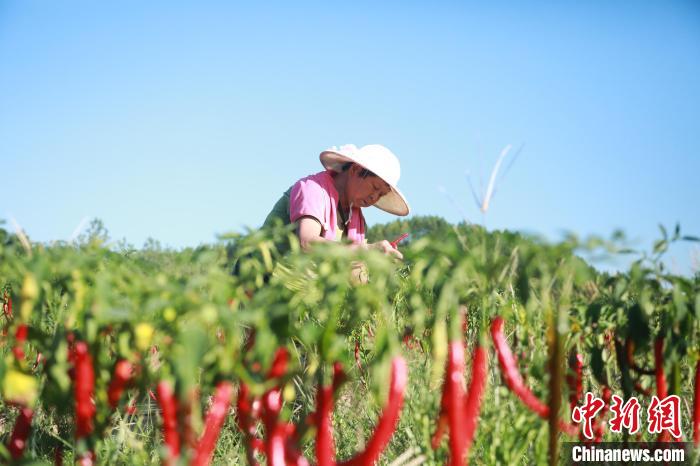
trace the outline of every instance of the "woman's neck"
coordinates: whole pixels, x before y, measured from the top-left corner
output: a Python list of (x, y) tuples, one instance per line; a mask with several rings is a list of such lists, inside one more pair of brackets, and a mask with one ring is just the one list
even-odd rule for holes
[(334, 185), (338, 193), (339, 199), (338, 203), (340, 208), (345, 215), (346, 218), (349, 211), (349, 203), (345, 194), (348, 177), (348, 170), (343, 172), (332, 174), (333, 177)]

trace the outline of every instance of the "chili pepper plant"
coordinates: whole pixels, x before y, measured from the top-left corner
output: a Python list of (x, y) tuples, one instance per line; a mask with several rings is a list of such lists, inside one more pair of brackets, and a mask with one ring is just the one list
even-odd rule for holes
[[(467, 464), (558, 464), (562, 441), (638, 440), (608, 431), (609, 410), (603, 410), (594, 423), (594, 438), (586, 438), (570, 416), (587, 391), (605, 399), (636, 396), (646, 407), (653, 396), (679, 395), (682, 400), (682, 439), (697, 443), (700, 436), (699, 366), (700, 275), (679, 276), (664, 268), (663, 255), (672, 243), (698, 239), (661, 228), (661, 238), (622, 273), (599, 272), (580, 256), (587, 252), (619, 248), (619, 241), (570, 236), (556, 245), (513, 232), (490, 232), (478, 226), (418, 218), (378, 227), (384, 238), (412, 232), (400, 246), (406, 260), (398, 263), (373, 251), (354, 251), (335, 244), (322, 244), (303, 254), (292, 231), (283, 227), (224, 236), (216, 244), (178, 250), (163, 249), (153, 242), (140, 250), (123, 243), (110, 243), (102, 230), (75, 243), (27, 243), (0, 229), (0, 386), (0, 456), (5, 463), (84, 464), (263, 464), (274, 465)], [(357, 283), (350, 272), (360, 261), (370, 274), (367, 283)], [(642, 434), (640, 439), (670, 441), (669, 435)]]

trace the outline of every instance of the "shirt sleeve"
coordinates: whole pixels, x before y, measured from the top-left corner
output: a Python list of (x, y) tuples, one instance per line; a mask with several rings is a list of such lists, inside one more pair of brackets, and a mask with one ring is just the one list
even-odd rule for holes
[(322, 186), (316, 181), (312, 179), (305, 179), (297, 182), (292, 188), (290, 195), (290, 202), (289, 206), (290, 214), (290, 221), (295, 222), (300, 218), (304, 216), (310, 216), (318, 220), (324, 230), (328, 230), (327, 219), (327, 203), (328, 194)]

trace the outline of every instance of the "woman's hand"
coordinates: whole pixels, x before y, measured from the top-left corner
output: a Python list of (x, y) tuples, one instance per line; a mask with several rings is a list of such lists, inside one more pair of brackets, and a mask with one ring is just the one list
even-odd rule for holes
[(370, 248), (378, 250), (382, 252), (387, 255), (393, 255), (399, 259), (403, 259), (402, 253), (397, 249), (392, 246), (390, 242), (386, 240), (381, 241), (376, 243), (372, 243), (368, 245)]

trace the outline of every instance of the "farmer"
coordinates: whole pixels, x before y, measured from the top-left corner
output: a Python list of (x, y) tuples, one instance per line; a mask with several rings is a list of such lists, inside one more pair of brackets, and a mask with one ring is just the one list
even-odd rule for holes
[(265, 220), (264, 226), (268, 226), (280, 220), (285, 224), (295, 223), (297, 236), (303, 249), (308, 249), (313, 242), (349, 240), (352, 248), (372, 248), (401, 259), (403, 255), (386, 240), (368, 244), (365, 238), (366, 224), (361, 209), (373, 205), (392, 214), (404, 216), (409, 213), (409, 205), (396, 186), (400, 175), (400, 162), (389, 149), (381, 145), (367, 145), (358, 149), (355, 145), (349, 144), (339, 148), (333, 147), (320, 154), (320, 160), (325, 170), (301, 179), (283, 194)]

